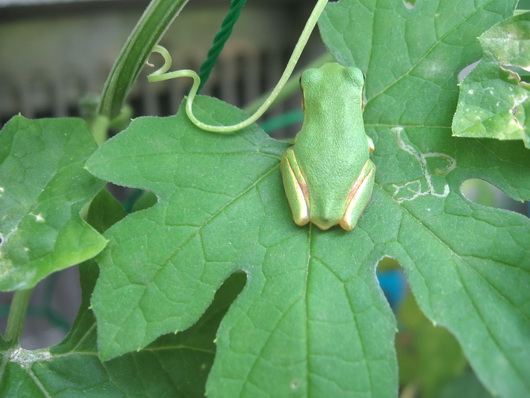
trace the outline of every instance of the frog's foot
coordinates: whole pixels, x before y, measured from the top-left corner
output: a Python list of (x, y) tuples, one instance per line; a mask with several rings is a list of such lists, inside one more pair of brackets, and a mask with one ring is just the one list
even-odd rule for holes
[(348, 197), (346, 210), (339, 223), (342, 228), (349, 231), (355, 227), (371, 198), (375, 175), (375, 166), (371, 160), (368, 160), (365, 164), (358, 178), (353, 185), (349, 193)]
[(292, 213), (293, 218), (295, 223), (300, 226), (306, 225), (309, 221), (309, 195), (305, 179), (298, 165), (293, 149), (289, 148), (281, 158), (281, 169), (284, 187), (286, 194)]

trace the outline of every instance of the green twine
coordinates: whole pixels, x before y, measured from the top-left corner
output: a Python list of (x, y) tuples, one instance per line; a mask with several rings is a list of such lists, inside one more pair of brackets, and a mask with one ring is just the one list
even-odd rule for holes
[(200, 92), (204, 84), (208, 79), (214, 66), (216, 63), (219, 55), (223, 49), (225, 44), (232, 32), (234, 26), (240, 16), (242, 7), (244, 6), (247, 0), (232, 0), (229, 11), (223, 21), (220, 30), (216, 35), (214, 39), (213, 44), (209, 51), (208, 50), (207, 58), (201, 66), (199, 74), (200, 80), (201, 82), (198, 91)]

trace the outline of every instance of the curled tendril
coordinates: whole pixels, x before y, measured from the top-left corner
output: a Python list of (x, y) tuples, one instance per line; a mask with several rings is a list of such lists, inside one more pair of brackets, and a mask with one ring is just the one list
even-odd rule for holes
[(193, 103), (199, 88), (201, 80), (199, 76), (195, 71), (186, 69), (171, 72), (167, 72), (171, 66), (172, 60), (170, 54), (164, 47), (157, 45), (153, 48), (153, 52), (159, 53), (164, 59), (164, 64), (157, 70), (148, 76), (148, 81), (152, 82), (156, 82), (183, 77), (189, 77), (193, 79), (193, 84), (190, 90), (185, 107), (188, 118), (198, 127), (206, 131), (218, 133), (231, 133), (247, 127), (258, 120), (272, 104), (287, 82), (292, 73), (309, 38), (309, 37), (328, 1), (329, 0), (318, 0), (312, 12), (307, 21), (284, 71), (277, 84), (269, 96), (257, 110), (253, 114), (243, 121), (234, 125), (224, 126), (209, 125), (197, 119), (193, 112)]

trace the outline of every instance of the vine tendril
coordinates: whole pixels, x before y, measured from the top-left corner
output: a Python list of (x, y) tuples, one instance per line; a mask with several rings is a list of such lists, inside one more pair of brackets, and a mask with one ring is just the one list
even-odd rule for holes
[(196, 126), (206, 131), (218, 133), (231, 133), (247, 127), (258, 120), (267, 110), (281, 91), (291, 75), (309, 38), (309, 37), (328, 1), (329, 0), (318, 0), (307, 21), (282, 75), (269, 96), (257, 110), (253, 114), (243, 121), (234, 125), (224, 126), (219, 126), (207, 124), (197, 119), (193, 112), (193, 102), (199, 89), (201, 80), (199, 76), (195, 71), (186, 69), (171, 72), (167, 72), (171, 65), (172, 60), (170, 54), (164, 47), (157, 45), (153, 48), (153, 52), (159, 53), (164, 59), (164, 65), (147, 77), (150, 82), (155, 82), (184, 77), (189, 77), (193, 79), (193, 83), (188, 96), (185, 109), (188, 117)]

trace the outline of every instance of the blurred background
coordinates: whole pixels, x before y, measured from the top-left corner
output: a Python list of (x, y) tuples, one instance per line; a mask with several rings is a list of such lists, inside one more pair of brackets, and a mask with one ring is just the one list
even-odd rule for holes
[[(0, 125), (19, 112), (28, 118), (78, 116), (79, 99), (101, 92), (104, 82), (121, 48), (149, 2), (144, 0), (33, 0), (0, 0), (0, 121)], [(247, 3), (203, 92), (239, 106), (246, 105), (277, 82), (313, 4), (303, 0), (252, 0)], [(228, 9), (230, 1), (208, 0), (191, 0), (177, 18), (160, 43), (174, 56), (172, 70), (184, 68), (198, 70), (206, 55)], [(148, 84), (146, 77), (156, 69), (147, 65), (129, 99), (136, 115), (166, 115), (175, 114), (182, 98), (190, 86), (189, 79), (176, 79), (163, 84)], [(304, 52), (305, 61), (312, 60), (325, 51), (317, 37)], [(272, 114), (299, 106), (299, 101), (295, 99), (274, 110)], [(150, 61), (158, 68), (163, 60), (155, 54)]]

